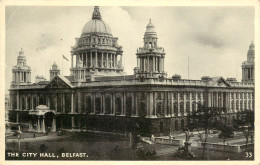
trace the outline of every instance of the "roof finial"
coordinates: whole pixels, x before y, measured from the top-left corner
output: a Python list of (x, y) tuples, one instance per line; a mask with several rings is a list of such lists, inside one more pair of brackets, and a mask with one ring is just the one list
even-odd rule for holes
[(24, 53), (22, 47), (20, 51), (19, 50), (19, 55), (23, 55)]
[(92, 19), (102, 19), (101, 16), (99, 9), (99, 6), (94, 6), (94, 10), (92, 15)]
[(149, 21), (150, 21), (151, 24), (151, 17)]

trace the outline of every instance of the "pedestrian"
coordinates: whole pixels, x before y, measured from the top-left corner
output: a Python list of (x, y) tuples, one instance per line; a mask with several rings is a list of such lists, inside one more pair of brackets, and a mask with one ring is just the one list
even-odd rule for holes
[(33, 138), (36, 138), (36, 134), (34, 132), (33, 134)]

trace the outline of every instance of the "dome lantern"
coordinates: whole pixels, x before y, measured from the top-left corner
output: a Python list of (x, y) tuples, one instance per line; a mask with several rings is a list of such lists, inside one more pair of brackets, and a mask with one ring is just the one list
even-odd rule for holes
[(95, 5), (94, 10), (92, 15), (92, 19), (97, 19), (101, 20), (102, 18), (100, 13), (99, 8), (100, 7), (96, 6)]

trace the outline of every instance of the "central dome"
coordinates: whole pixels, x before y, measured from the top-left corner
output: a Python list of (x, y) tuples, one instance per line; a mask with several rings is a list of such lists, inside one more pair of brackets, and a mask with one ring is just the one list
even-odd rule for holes
[(93, 15), (92, 16), (92, 20), (91, 20), (85, 24), (85, 27), (84, 25), (82, 32), (82, 36), (83, 34), (94, 33), (99, 33), (112, 35), (110, 28), (102, 19), (99, 11), (99, 7), (96, 6), (94, 9)]

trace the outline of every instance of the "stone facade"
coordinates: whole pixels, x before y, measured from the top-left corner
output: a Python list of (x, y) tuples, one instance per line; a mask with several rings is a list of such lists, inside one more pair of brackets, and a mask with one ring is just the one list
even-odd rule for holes
[[(136, 54), (137, 58), (137, 66), (134, 70), (134, 75), (123, 75), (123, 68), (118, 59), (118, 56), (122, 57), (122, 48), (116, 44), (117, 39), (112, 37), (111, 31), (105, 23), (101, 19), (101, 15), (98, 7), (95, 7), (93, 14), (92, 20), (84, 26), (81, 38), (77, 41), (76, 46), (72, 48), (72, 62), (75, 55), (76, 57), (76, 67), (72, 63), (70, 76), (57, 75), (48, 82), (40, 82), (36, 84), (14, 85), (10, 90), (10, 97), (11, 101), (10, 108), (12, 114), (10, 119), (14, 122), (23, 122), (38, 121), (29, 114), (40, 105), (44, 105), (54, 112), (56, 129), (85, 129), (105, 131), (124, 132), (138, 132), (146, 134), (167, 134), (182, 130), (186, 127), (188, 114), (197, 110), (199, 105), (204, 105), (210, 107), (216, 107), (225, 109), (228, 117), (226, 122), (230, 125), (235, 117), (237, 112), (247, 110), (245, 109), (254, 110), (254, 82), (237, 82), (232, 79), (226, 80), (222, 77), (209, 77), (205, 76), (200, 80), (183, 80), (178, 74), (169, 79), (164, 69), (164, 61), (165, 53), (163, 48), (157, 46), (157, 36), (154, 26), (151, 21), (148, 23), (144, 37), (144, 46), (138, 49)], [(46, 126), (53, 127), (53, 119), (49, 118), (44, 121)], [(94, 25), (93, 21), (99, 22)], [(87, 37), (84, 42), (83, 37)], [(105, 37), (103, 46), (103, 37)], [(88, 45), (88, 42), (93, 44)]]

